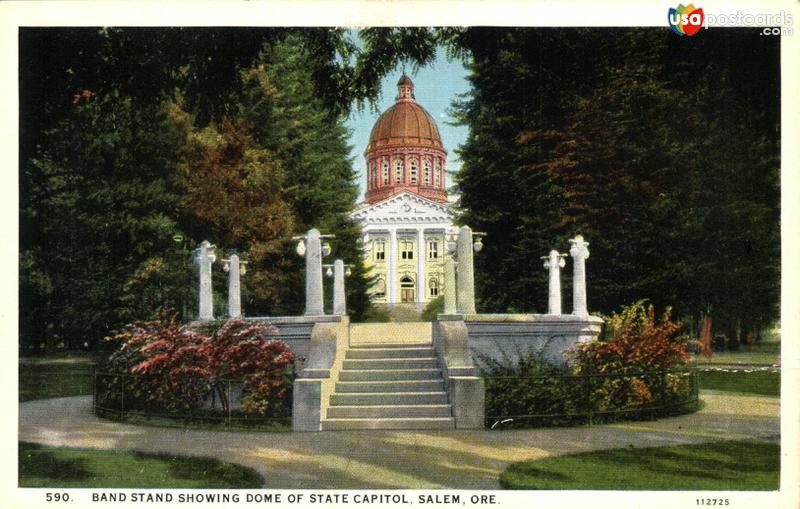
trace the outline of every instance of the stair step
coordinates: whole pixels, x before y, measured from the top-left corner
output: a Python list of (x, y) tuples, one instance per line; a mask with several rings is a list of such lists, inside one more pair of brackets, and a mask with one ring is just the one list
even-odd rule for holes
[(435, 357), (435, 352), (433, 348), (426, 348), (422, 347), (420, 348), (351, 348), (347, 350), (345, 359), (378, 359), (401, 358), (428, 358)]
[(390, 342), (376, 341), (374, 342), (370, 342), (354, 343), (350, 345), (350, 349), (401, 349), (432, 348), (433, 346), (431, 341), (424, 342), (394, 343)]
[(339, 380), (344, 381), (374, 381), (427, 380), (442, 378), (441, 369), (382, 369), (360, 370), (342, 370), (339, 374)]
[(326, 419), (321, 422), (322, 431), (335, 430), (376, 429), (455, 429), (453, 417), (442, 417), (440, 418), (380, 418), (348, 419), (342, 418)]
[(427, 380), (380, 381), (350, 381), (342, 382), (340, 381), (335, 384), (335, 393), (338, 395), (353, 393), (358, 394), (381, 393), (392, 393), (390, 392), (405, 393), (418, 392), (420, 393), (444, 391), (444, 381), (441, 379), (429, 379)]
[(385, 392), (363, 393), (356, 392), (344, 393), (335, 393), (331, 395), (330, 404), (333, 406), (345, 405), (349, 406), (358, 405), (433, 405), (448, 404), (448, 399), (447, 394), (443, 391), (439, 392)]
[(443, 405), (364, 405), (342, 406), (332, 406), (327, 409), (327, 418), (427, 418), (450, 417), (452, 414), (450, 405), (445, 404)]
[(343, 361), (343, 370), (381, 370), (404, 369), (415, 369), (438, 368), (438, 362), (436, 358), (398, 358), (394, 359), (352, 359)]

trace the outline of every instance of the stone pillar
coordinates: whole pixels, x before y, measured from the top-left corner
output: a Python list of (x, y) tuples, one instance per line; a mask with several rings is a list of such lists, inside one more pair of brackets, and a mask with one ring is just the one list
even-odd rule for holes
[(582, 316), (588, 316), (585, 273), (585, 260), (589, 257), (588, 244), (580, 234), (573, 239), (568, 240), (571, 243), (570, 254), (573, 259), (574, 274), (573, 279), (573, 315)]
[(344, 316), (346, 315), (345, 278), (345, 271), (343, 261), (337, 258), (334, 263), (333, 305), (333, 315)]
[(565, 265), (564, 255), (560, 255), (557, 250), (551, 250), (548, 257), (545, 257), (544, 267), (549, 269), (549, 285), (548, 314), (553, 315), (561, 315), (561, 298), (560, 271)]
[(398, 301), (397, 292), (397, 287), (398, 283), (397, 278), (397, 239), (396, 230), (393, 228), (389, 230), (389, 250), (387, 282), (387, 303), (392, 304), (396, 303)]
[(417, 232), (417, 297), (416, 302), (424, 304), (427, 300), (427, 291), (425, 267), (426, 253), (427, 250), (425, 244), (424, 233), (424, 229), (420, 228)]
[(320, 232), (316, 229), (312, 229), (308, 231), (305, 241), (306, 243), (306, 304), (305, 315), (317, 316), (324, 315), (323, 298), (322, 257), (322, 249), (320, 237)]
[(457, 310), (456, 305), (456, 288), (455, 261), (451, 253), (445, 252), (444, 257), (444, 307), (443, 314), (448, 315), (456, 314)]
[(458, 264), (456, 290), (457, 290), (457, 311), (461, 314), (473, 314), (476, 312), (475, 305), (474, 284), (473, 263), (473, 238), (471, 229), (467, 226), (460, 227), (457, 245), (457, 252)]
[(228, 316), (231, 318), (239, 318), (242, 316), (241, 307), (240, 268), (240, 261), (238, 255), (232, 254), (226, 263), (225, 267), (228, 272)]
[(195, 252), (195, 261), (199, 267), (199, 306), (198, 319), (205, 321), (214, 319), (213, 312), (212, 287), (212, 263), (217, 259), (214, 252), (215, 246), (204, 240)]

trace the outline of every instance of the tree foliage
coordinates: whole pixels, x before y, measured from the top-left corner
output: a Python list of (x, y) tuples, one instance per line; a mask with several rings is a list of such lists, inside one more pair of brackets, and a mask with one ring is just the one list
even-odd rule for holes
[[(72, 28), (25, 28), (20, 32), (21, 127), (20, 200), (20, 341), (26, 348), (98, 346), (98, 340), (131, 320), (147, 318), (159, 306), (172, 306), (191, 319), (197, 278), (190, 257), (192, 248), (205, 238), (218, 244), (223, 256), (234, 250), (251, 261), (252, 276), (243, 278), (245, 310), (254, 313), (296, 313), (302, 306), (301, 262), (292, 254), (289, 236), (314, 226), (339, 235), (335, 255), (355, 265), (348, 294), (356, 314), (369, 306), (356, 227), (345, 218), (357, 196), (342, 119), (351, 96), (348, 78), (353, 72), (350, 55), (354, 47), (345, 31), (332, 29)], [(223, 274), (218, 270), (214, 285), (223, 290)]]
[[(553, 248), (566, 249), (568, 238), (580, 232), (589, 240), (592, 256), (587, 265), (590, 307), (606, 313), (624, 303), (647, 297), (660, 307), (674, 303), (677, 316), (698, 320), (708, 314), (730, 336), (764, 327), (777, 317), (779, 286), (779, 115), (778, 42), (746, 30), (704, 31), (702, 40), (682, 41), (662, 29), (475, 29), (455, 34), (456, 42), (469, 46), (472, 92), (454, 105), (462, 123), (470, 127), (469, 137), (459, 152), (464, 165), (456, 177), (461, 194), (462, 221), (489, 234), (484, 252), (476, 258), (478, 291), (483, 309), (498, 311), (509, 309), (545, 309), (546, 272), (540, 269), (538, 257)], [(751, 71), (741, 72), (743, 60)]]

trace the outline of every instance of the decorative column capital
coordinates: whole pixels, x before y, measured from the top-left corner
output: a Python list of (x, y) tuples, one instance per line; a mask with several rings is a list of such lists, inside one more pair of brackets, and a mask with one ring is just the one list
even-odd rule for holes
[(541, 257), (541, 259), (545, 260), (543, 264), (543, 268), (549, 269), (555, 267), (563, 268), (566, 264), (565, 260), (566, 254), (562, 254), (555, 250), (551, 250), (548, 256)]
[(569, 252), (571, 256), (575, 258), (579, 257), (584, 259), (588, 259), (590, 253), (588, 249), (589, 243), (585, 241), (582, 235), (576, 235), (576, 237), (569, 240), (571, 247)]

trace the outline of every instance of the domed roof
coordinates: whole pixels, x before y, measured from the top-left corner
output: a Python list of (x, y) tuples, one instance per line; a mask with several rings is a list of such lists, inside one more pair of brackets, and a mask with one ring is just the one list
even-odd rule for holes
[(416, 102), (413, 96), (413, 84), (407, 76), (403, 75), (398, 83), (399, 92), (397, 102), (379, 117), (371, 132), (366, 152), (385, 147), (402, 146), (432, 147), (444, 150), (438, 128), (432, 116)]

